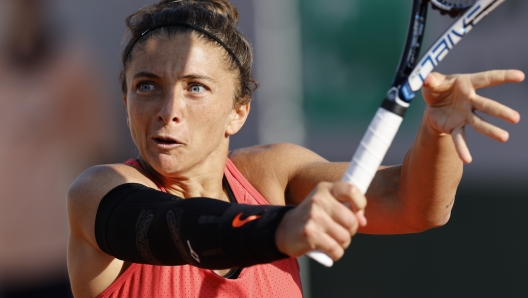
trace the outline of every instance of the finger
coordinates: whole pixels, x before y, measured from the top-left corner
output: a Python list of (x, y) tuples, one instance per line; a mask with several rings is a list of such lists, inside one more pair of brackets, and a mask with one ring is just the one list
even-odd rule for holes
[(428, 75), (424, 81), (422, 88), (422, 92), (425, 98), (434, 97), (446, 92), (450, 91), (452, 87), (452, 80), (451, 76), (447, 76), (437, 72), (433, 72)]
[[(359, 221), (356, 214), (351, 211), (348, 206), (334, 199), (327, 210), (328, 216), (335, 224), (340, 226), (348, 231), (348, 237), (349, 237), (355, 234), (358, 228)], [(329, 228), (333, 228), (333, 225), (327, 222), (323, 223)], [(340, 236), (336, 234), (335, 237)]]
[(451, 133), (455, 148), (460, 158), (463, 162), (467, 164), (471, 163), (472, 159), (472, 158), (466, 143), (466, 139), (465, 134), (464, 127), (457, 127)]
[(356, 233), (358, 226), (358, 221), (354, 213), (347, 206), (336, 199), (335, 195), (331, 193), (336, 184), (339, 184), (334, 191), (342, 199), (345, 195), (345, 189), (350, 188), (350, 185), (344, 182), (338, 182), (336, 183), (319, 183), (315, 193), (311, 197), (312, 206), (309, 212), (309, 219), (312, 226), (313, 222), (317, 228), (322, 231), (330, 234), (335, 238), (342, 241), (348, 240), (348, 238)]
[(506, 131), (487, 122), (477, 115), (473, 114), (469, 119), (468, 122), (471, 126), (474, 129), (478, 132), (486, 136), (498, 141), (505, 142), (509, 139), (509, 133)]
[(339, 260), (344, 254), (344, 248), (336, 242), (333, 238), (326, 234), (322, 233), (318, 236), (318, 237), (315, 242), (315, 250), (318, 250), (323, 252), (335, 261)]
[(355, 213), (355, 214), (358, 221), (359, 225), (363, 227), (367, 225), (367, 220), (365, 216), (364, 215), (364, 210), (361, 210)]
[[(330, 191), (335, 198), (346, 206), (353, 211), (357, 221), (361, 226), (365, 226), (368, 223), (364, 215), (364, 209), (366, 206), (367, 201), (365, 196), (360, 191), (357, 187), (348, 183), (343, 182), (339, 182), (334, 184)], [(347, 227), (351, 226), (346, 223), (350, 221), (350, 217), (346, 217), (343, 219), (335, 219)]]
[(358, 225), (356, 220), (354, 216), (351, 217), (354, 218), (353, 230), (350, 230), (340, 224), (329, 217), (325, 217), (325, 222), (319, 223), (321, 228), (323, 228), (325, 233), (329, 236), (344, 249), (348, 247), (351, 241), (351, 237), (356, 233)]
[(330, 191), (331, 195), (339, 201), (347, 205), (355, 213), (365, 208), (367, 203), (366, 197), (360, 191), (357, 187), (346, 182), (337, 182), (332, 185)]
[(475, 89), (483, 88), (497, 85), (505, 83), (519, 82), (523, 81), (525, 76), (523, 72), (518, 70), (494, 70), (490, 71), (482, 72), (470, 74), (470, 80)]
[(489, 115), (506, 121), (514, 124), (519, 122), (520, 116), (518, 112), (498, 102), (475, 94), (472, 99), (473, 107), (480, 111)]
[(431, 72), (426, 78), (423, 83), (423, 87), (428, 88), (434, 89), (439, 87), (441, 83), (442, 82), (446, 80), (446, 76), (440, 73), (436, 72)]
[(320, 222), (313, 222), (305, 227), (305, 234), (309, 244), (308, 250), (317, 250), (321, 251), (325, 253), (335, 261), (342, 257), (344, 253), (344, 249), (350, 245), (351, 241), (351, 237), (347, 235), (346, 240), (341, 239), (337, 239), (332, 233), (328, 233), (326, 225)]

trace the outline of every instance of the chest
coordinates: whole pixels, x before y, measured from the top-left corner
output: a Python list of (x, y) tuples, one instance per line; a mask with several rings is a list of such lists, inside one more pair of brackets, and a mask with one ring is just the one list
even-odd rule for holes
[(285, 259), (268, 264), (258, 265), (243, 269), (238, 279), (233, 280), (227, 279), (218, 275), (212, 271), (187, 265), (181, 266), (159, 266), (134, 264), (109, 287), (100, 297), (125, 297), (124, 293), (130, 297), (145, 297), (146, 292), (151, 297), (277, 297), (302, 297), (302, 291), (299, 273), (299, 267), (296, 259)]

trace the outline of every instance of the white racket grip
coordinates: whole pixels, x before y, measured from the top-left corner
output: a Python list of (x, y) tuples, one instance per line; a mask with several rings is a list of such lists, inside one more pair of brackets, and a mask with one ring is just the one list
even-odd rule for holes
[(333, 261), (328, 255), (321, 251), (317, 250), (314, 250), (307, 252), (306, 255), (316, 261), (322, 265), (326, 267), (332, 267), (334, 263)]
[(365, 194), (369, 186), (393, 140), (402, 122), (403, 118), (400, 116), (380, 107), (370, 124), (359, 145), (355, 153), (352, 158), (351, 162), (344, 175), (342, 180), (358, 187), (361, 193)]
[[(358, 187), (363, 194), (365, 194), (384, 157), (394, 138), (402, 122), (402, 117), (383, 108), (379, 108), (362, 139), (342, 180)], [(307, 253), (306, 255), (324, 266), (329, 267), (333, 266), (333, 260), (323, 252), (318, 250), (314, 250)]]

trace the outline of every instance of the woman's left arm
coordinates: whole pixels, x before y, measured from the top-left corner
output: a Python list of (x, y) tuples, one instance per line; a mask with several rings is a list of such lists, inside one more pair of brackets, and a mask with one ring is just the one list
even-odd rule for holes
[(521, 119), (517, 112), (493, 100), (481, 96), (476, 93), (476, 89), (512, 82), (521, 82), (524, 78), (524, 74), (516, 70), (496, 70), (479, 73), (447, 76), (434, 72), (425, 80), (422, 93), (427, 104), (422, 122), (415, 141), (400, 167), (388, 168), (378, 172), (367, 194), (368, 204), (365, 214), (370, 223), (360, 232), (375, 233), (412, 233), (443, 225), (448, 221), (455, 198), (455, 194), (462, 175), (463, 163), (471, 163), (471, 158), (466, 141), (464, 130), (467, 124), (483, 135), (503, 142), (508, 139), (508, 133), (484, 120), (476, 111), (516, 124)]
[[(469, 163), (471, 159), (465, 140), (464, 129), (467, 124), (484, 135), (505, 142), (509, 136), (507, 132), (488, 123), (474, 112), (478, 111), (514, 123), (519, 122), (519, 113), (495, 101), (476, 95), (476, 89), (512, 82), (521, 82), (524, 78), (524, 73), (514, 70), (508, 70), (448, 76), (433, 72), (424, 82), (423, 93), (427, 106), (415, 141), (401, 165), (390, 167), (380, 167), (375, 176), (366, 194), (367, 205), (363, 212), (369, 224), (359, 227), (358, 232), (376, 234), (395, 234), (419, 232), (445, 224), (449, 219), (455, 196), (462, 174), (463, 162)], [(348, 166), (347, 162), (329, 162), (310, 150), (291, 144), (275, 144), (266, 146), (258, 146), (236, 151), (230, 156), (243, 174), (258, 191), (272, 204), (278, 205), (287, 204), (299, 205), (308, 198), (312, 197), (311, 193), (321, 181), (336, 182), (341, 180)], [(358, 201), (363, 196), (358, 195)]]

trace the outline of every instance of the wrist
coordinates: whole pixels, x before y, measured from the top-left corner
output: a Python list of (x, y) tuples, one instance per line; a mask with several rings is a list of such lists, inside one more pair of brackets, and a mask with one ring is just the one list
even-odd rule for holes
[(422, 121), (421, 129), (426, 133), (431, 136), (440, 137), (445, 137), (450, 136), (450, 133), (446, 132), (445, 131), (442, 127), (439, 127), (438, 123), (432, 120), (432, 109), (430, 106), (426, 106), (426, 107)]

